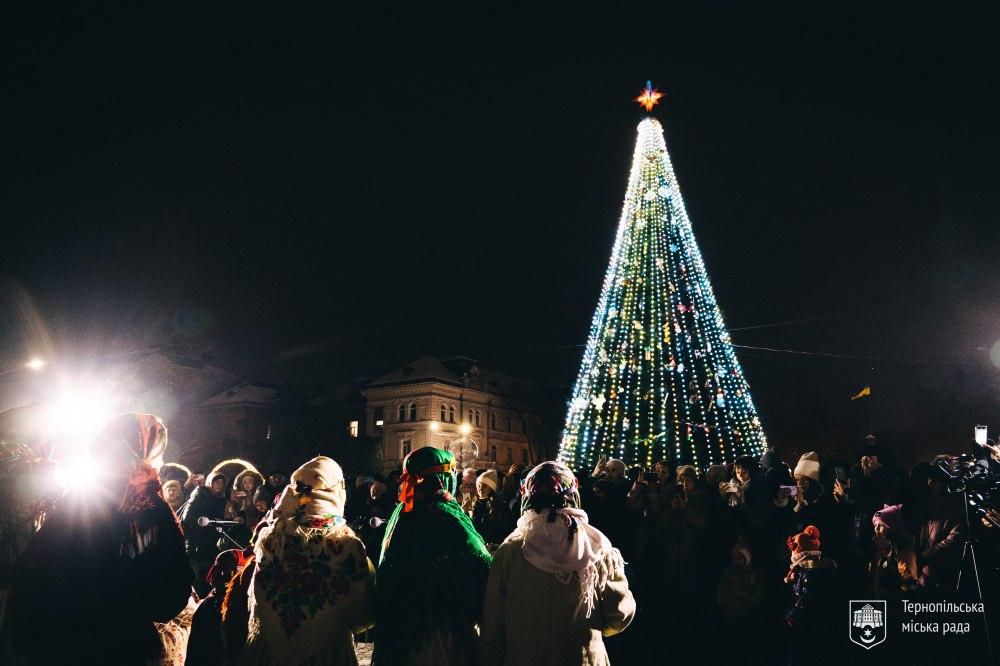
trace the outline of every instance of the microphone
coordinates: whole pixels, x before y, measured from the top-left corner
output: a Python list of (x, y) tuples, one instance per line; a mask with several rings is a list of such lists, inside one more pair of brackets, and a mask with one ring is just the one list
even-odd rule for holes
[(214, 520), (204, 516), (198, 518), (197, 523), (199, 526), (204, 527), (215, 526), (220, 527), (237, 526), (242, 524), (236, 521), (222, 520)]
[(369, 522), (369, 523), (372, 528), (377, 528), (388, 522), (387, 520), (377, 517), (372, 517)]

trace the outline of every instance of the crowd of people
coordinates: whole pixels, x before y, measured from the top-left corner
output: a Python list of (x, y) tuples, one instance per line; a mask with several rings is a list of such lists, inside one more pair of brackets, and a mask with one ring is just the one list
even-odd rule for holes
[(291, 472), (263, 475), (248, 467), (230, 479), (221, 473), (192, 474), (161, 464), (167, 443), (166, 425), (154, 415), (130, 414), (114, 419), (89, 446), (92, 457), (109, 473), (100, 492), (68, 490), (5, 521), (7, 563), (0, 598), (2, 656), (11, 663), (357, 664), (355, 637), (374, 644), (373, 665), (474, 664), (740, 663), (805, 664), (842, 662), (848, 599), (881, 599), (894, 608), (902, 599), (957, 599), (969, 526), (961, 496), (946, 492), (949, 475), (943, 459), (919, 463), (905, 474), (882, 449), (867, 443), (852, 460), (825, 460), (810, 452), (787, 464), (775, 450), (702, 469), (661, 460), (648, 469), (601, 457), (594, 469), (574, 472), (561, 463), (460, 469), (451, 453), (431, 447), (416, 448), (390, 475), (367, 472), (348, 482), (339, 464), (320, 455)]

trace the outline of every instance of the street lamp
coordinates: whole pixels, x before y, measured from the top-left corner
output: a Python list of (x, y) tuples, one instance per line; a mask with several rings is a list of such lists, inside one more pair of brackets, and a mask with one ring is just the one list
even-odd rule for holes
[(0, 372), (0, 376), (4, 376), (13, 373), (28, 369), (37, 372), (46, 366), (46, 362), (42, 359), (38, 357), (33, 357), (22, 364), (16, 365), (1, 371)]

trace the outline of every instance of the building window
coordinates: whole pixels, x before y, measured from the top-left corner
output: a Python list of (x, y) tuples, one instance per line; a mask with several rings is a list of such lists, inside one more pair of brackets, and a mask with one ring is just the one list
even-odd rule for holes
[(384, 409), (381, 405), (376, 407), (373, 407), (372, 411), (373, 423), (376, 428), (382, 427), (384, 424)]
[(351, 438), (357, 438), (359, 435), (359, 421), (355, 420), (349, 421), (348, 433)]
[(451, 423), (455, 423), (455, 410), (453, 406), (449, 406), (448, 411), (448, 421)]
[(474, 423), (474, 410), (470, 409), (469, 412), (468, 422), (470, 425)]
[(414, 403), (410, 403), (409, 408), (409, 421), (417, 421), (417, 405)]
[(527, 448), (522, 448), (521, 453), (522, 464), (527, 465), (528, 465), (528, 463), (529, 453)]
[(513, 451), (512, 447), (507, 447), (507, 451), (506, 460), (507, 465), (512, 465), (513, 463)]
[(404, 457), (409, 454), (412, 450), (412, 439), (401, 439), (401, 457)]
[(481, 425), (481, 411), (477, 409), (474, 413), (474, 422), (477, 427)]
[(491, 421), (491, 425), (490, 426), (492, 430), (496, 430), (497, 428), (497, 418), (495, 413), (491, 413), (490, 417)]
[(398, 408), (398, 422), (402, 422), (406, 420), (406, 407), (404, 404), (400, 404)]
[(490, 450), (490, 459), (492, 462), (496, 462), (497, 458), (497, 448), (495, 445), (491, 445)]
[(507, 416), (506, 421), (506, 428), (507, 432), (511, 432), (512, 430), (512, 418), (509, 416)]
[(442, 403), (440, 410), (440, 419), (443, 423), (447, 421), (447, 410), (446, 406)]
[(450, 452), (451, 450), (451, 444), (450, 442), (446, 442), (444, 445), (444, 450)]

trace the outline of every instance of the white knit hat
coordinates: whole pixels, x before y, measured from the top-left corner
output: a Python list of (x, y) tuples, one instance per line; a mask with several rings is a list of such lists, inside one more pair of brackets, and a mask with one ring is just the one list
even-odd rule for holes
[(499, 488), (499, 476), (495, 470), (488, 470), (477, 477), (477, 483), (481, 483), (492, 488), (495, 493)]
[(816, 452), (807, 452), (801, 456), (793, 472), (793, 476), (806, 476), (818, 482), (820, 479), (820, 464), (818, 456)]

